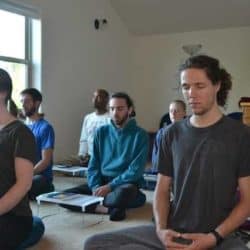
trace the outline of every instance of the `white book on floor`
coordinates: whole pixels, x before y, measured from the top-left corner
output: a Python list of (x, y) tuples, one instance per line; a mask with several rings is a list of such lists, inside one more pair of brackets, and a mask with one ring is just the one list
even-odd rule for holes
[(79, 194), (63, 192), (51, 192), (49, 193), (43, 194), (36, 197), (37, 203), (40, 204), (41, 202), (42, 201), (60, 204), (70, 205), (74, 206), (78, 206), (82, 208), (82, 211), (85, 211), (85, 207), (92, 204), (101, 204), (103, 200), (103, 197), (94, 196), (88, 195)]
[(86, 171), (89, 169), (86, 167), (81, 166), (77, 166), (61, 165), (53, 165), (52, 169), (55, 171), (67, 172), (80, 171)]

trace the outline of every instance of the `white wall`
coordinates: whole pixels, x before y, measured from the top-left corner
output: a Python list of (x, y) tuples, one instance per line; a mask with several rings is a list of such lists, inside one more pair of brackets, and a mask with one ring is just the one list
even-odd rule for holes
[(178, 66), (189, 56), (182, 51), (182, 46), (186, 44), (202, 44), (202, 48), (201, 53), (203, 53), (219, 58), (223, 65), (233, 76), (233, 90), (230, 95), (226, 112), (238, 111), (238, 103), (240, 96), (250, 96), (250, 52), (249, 48), (250, 40), (250, 26), (244, 28), (240, 28), (193, 32), (182, 33), (178, 34), (138, 37), (133, 37), (133, 69), (134, 95), (137, 105), (137, 120), (146, 128), (150, 130), (157, 129), (161, 115), (168, 111), (168, 106), (170, 101), (176, 98), (182, 98), (181, 92), (175, 88), (178, 87), (178, 76), (177, 72)]
[[(199, 43), (203, 45), (202, 52), (219, 58), (227, 70), (232, 74), (234, 82), (233, 90), (228, 103), (228, 112), (237, 110), (237, 104), (240, 96), (249, 96), (250, 92), (250, 51), (248, 47), (250, 43), (250, 27), (241, 28), (205, 31), (166, 35), (135, 37), (131, 37), (114, 11), (107, 0), (17, 0), (21, 2), (30, 4), (41, 10), (42, 22), (42, 55), (43, 61), (42, 78), (42, 90), (44, 97), (43, 110), (56, 129), (56, 159), (71, 154), (77, 153), (81, 123), (83, 115), (91, 111), (91, 97), (94, 90), (99, 87), (106, 88), (111, 92), (121, 90), (126, 91), (135, 99), (137, 118), (140, 125), (149, 130), (157, 130), (161, 115), (168, 111), (168, 105), (171, 100), (182, 97), (181, 93), (177, 90), (178, 84), (177, 70), (179, 65), (187, 56), (182, 49), (182, 45)], [(93, 24), (94, 18), (104, 18), (108, 19), (108, 24), (103, 30), (95, 31)]]
[[(93, 91), (97, 88), (105, 88), (111, 92), (126, 89), (130, 90), (130, 53), (129, 34), (112, 8), (107, 0), (42, 0), (19, 0), (18, 3), (23, 2), (41, 10), (42, 24), (42, 92), (44, 96), (43, 110), (47, 118), (54, 126), (56, 133), (56, 146), (55, 155), (57, 159), (73, 154), (77, 154), (82, 119), (85, 114), (92, 111), (91, 100)], [(94, 29), (94, 18), (107, 18), (108, 24), (103, 29), (98, 31)]]

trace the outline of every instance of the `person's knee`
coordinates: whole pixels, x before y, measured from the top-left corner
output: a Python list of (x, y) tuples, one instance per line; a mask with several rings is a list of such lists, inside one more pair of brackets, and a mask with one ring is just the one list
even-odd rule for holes
[(99, 241), (99, 235), (94, 235), (96, 236), (92, 236), (86, 239), (85, 243), (84, 241), (84, 245), (83, 249), (86, 250), (95, 250), (97, 249), (96, 246), (97, 248), (96, 243), (100, 242)]
[(41, 194), (51, 192), (55, 190), (54, 186), (52, 182), (46, 180), (43, 176), (40, 175), (33, 177), (33, 181), (32, 186), (28, 194), (29, 194), (29, 198), (32, 200), (35, 200), (36, 197)]
[(146, 195), (142, 192), (139, 190), (137, 194), (136, 198), (129, 203), (129, 207), (127, 208), (135, 208), (140, 207), (144, 205), (146, 201)]
[(136, 197), (138, 191), (138, 187), (133, 184), (126, 184), (121, 186), (120, 185), (120, 189), (119, 187), (121, 193), (124, 195), (128, 195)]
[(45, 230), (45, 226), (42, 220), (40, 220), (42, 219), (36, 216), (33, 216), (33, 230), (38, 233), (36, 234), (41, 236), (43, 235)]
[(33, 219), (32, 231), (30, 233), (25, 241), (19, 246), (18, 250), (25, 249), (28, 247), (30, 247), (38, 243), (42, 237), (44, 233), (45, 229), (45, 226), (42, 220), (38, 217), (34, 216)]
[(127, 185), (123, 185), (116, 188), (105, 197), (103, 204), (108, 207), (114, 207), (123, 208), (127, 207), (130, 201), (136, 199), (137, 193), (138, 193), (138, 189), (135, 185), (131, 184), (125, 184)]

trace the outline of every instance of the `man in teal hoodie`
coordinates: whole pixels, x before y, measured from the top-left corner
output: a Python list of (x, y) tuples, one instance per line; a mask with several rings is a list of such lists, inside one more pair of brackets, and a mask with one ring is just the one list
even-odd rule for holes
[(131, 117), (131, 113), (135, 113), (133, 102), (129, 96), (125, 93), (120, 92), (112, 95), (109, 104), (111, 119), (111, 123), (98, 128), (94, 137), (93, 154), (89, 163), (88, 172), (88, 187), (84, 185), (66, 191), (85, 194), (91, 194), (104, 197), (103, 205), (91, 206), (85, 210), (88, 212), (110, 213), (110, 220), (116, 221), (125, 219), (126, 215), (125, 210), (128, 208), (133, 208), (141, 206), (145, 203), (146, 197), (139, 189), (144, 183), (143, 175), (148, 153), (148, 136), (146, 131), (137, 126), (135, 119)]

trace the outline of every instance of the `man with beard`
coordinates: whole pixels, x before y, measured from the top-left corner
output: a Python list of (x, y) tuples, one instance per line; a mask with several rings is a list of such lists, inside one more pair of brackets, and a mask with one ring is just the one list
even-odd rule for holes
[[(132, 100), (126, 93), (116, 93), (111, 96), (109, 104), (111, 119), (111, 123), (97, 129), (94, 137), (93, 150), (88, 168), (88, 185), (82, 185), (76, 188), (67, 190), (69, 192), (85, 194), (91, 194), (104, 197), (103, 205), (96, 205), (87, 207), (85, 212), (109, 213), (110, 220), (117, 221), (125, 219), (126, 215), (125, 210), (128, 208), (133, 208), (141, 206), (145, 203), (146, 197), (139, 189), (144, 183), (143, 174), (145, 165), (147, 160), (148, 146), (148, 137), (146, 131), (137, 126), (135, 119), (130, 117), (134, 107)], [(67, 207), (72, 209), (72, 207)]]
[(80, 159), (80, 163), (83, 165), (87, 165), (90, 157), (92, 153), (91, 152), (93, 144), (94, 136), (94, 134), (97, 128), (108, 123), (109, 123), (110, 117), (107, 108), (108, 103), (109, 99), (109, 94), (106, 90), (102, 89), (98, 89), (94, 92), (93, 96), (92, 101), (95, 111), (85, 116), (82, 126), (81, 134), (80, 139), (79, 152), (78, 154)]
[[(85, 242), (84, 250), (92, 250), (96, 249), (109, 250), (121, 249), (126, 250), (134, 249), (141, 250), (150, 249), (159, 250), (166, 249), (171, 250), (175, 249), (198, 250), (204, 249), (225, 250), (244, 250), (248, 249), (236, 233), (237, 229), (250, 215), (250, 156), (249, 152), (250, 146), (250, 131), (248, 127), (224, 115), (220, 107), (225, 106), (229, 92), (232, 86), (231, 75), (222, 67), (217, 59), (203, 55), (198, 55), (189, 58), (182, 64), (179, 71), (181, 88), (184, 97), (192, 112), (191, 116), (173, 124), (164, 130), (159, 150), (157, 163), (158, 169), (158, 176), (153, 205), (155, 225), (146, 225), (114, 232), (94, 236)], [(240, 193), (240, 200), (236, 202), (235, 196), (238, 189)], [(170, 191), (173, 195), (171, 200)]]
[(59, 165), (74, 166), (87, 166), (90, 158), (93, 145), (94, 134), (97, 128), (101, 126), (106, 125), (110, 120), (109, 111), (108, 113), (107, 107), (109, 99), (109, 93), (104, 89), (97, 89), (93, 94), (92, 101), (94, 109), (94, 112), (88, 114), (84, 117), (82, 125), (80, 138), (78, 155), (72, 155), (62, 160), (55, 162)]
[(42, 100), (42, 95), (37, 89), (33, 88), (27, 88), (21, 92), (21, 101), (23, 110), (23, 114), (26, 118), (25, 123), (30, 129), (34, 135), (36, 140), (36, 163), (34, 169), (32, 186), (29, 192), (29, 198), (33, 200), (35, 199), (35, 197), (43, 193), (46, 193), (54, 190), (53, 181), (52, 167), (53, 163), (53, 153), (55, 136), (53, 127), (48, 123), (38, 111)]

